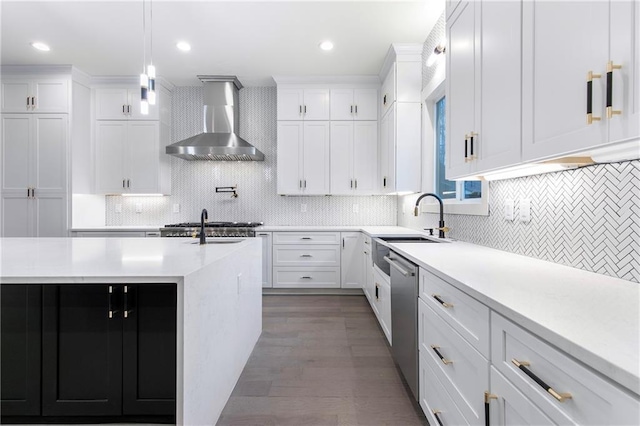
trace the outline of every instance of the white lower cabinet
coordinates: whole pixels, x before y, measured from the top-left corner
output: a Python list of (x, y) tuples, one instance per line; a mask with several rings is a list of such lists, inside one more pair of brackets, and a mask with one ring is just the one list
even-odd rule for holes
[[(616, 425), (640, 425), (640, 397), (612, 383), (547, 343), (426, 270), (421, 269), (418, 327), (419, 339), (420, 403), (428, 419), (440, 424), (542, 425), (569, 424)], [(490, 341), (490, 352), (484, 352)], [(486, 414), (490, 421), (485, 423)]]
[(262, 288), (269, 288), (273, 287), (272, 282), (272, 275), (273, 271), (272, 260), (272, 232), (259, 232), (255, 235), (262, 239), (262, 272), (263, 276), (262, 281)]
[(362, 235), (360, 232), (343, 232), (341, 235), (341, 287), (354, 289), (359, 288), (363, 288), (364, 272), (363, 265), (363, 260), (364, 254), (361, 241)]
[(372, 306), (385, 335), (390, 345), (392, 344), (391, 319), (391, 291), (389, 279), (382, 274), (378, 269), (374, 268), (373, 275), (373, 302)]
[(273, 288), (341, 288), (340, 268), (341, 260), (339, 232), (273, 232), (272, 256), (273, 274), (272, 284)]
[(469, 425), (465, 418), (456, 405), (432, 369), (430, 364), (426, 359), (424, 352), (420, 352), (419, 365), (419, 375), (420, 391), (419, 402), (428, 420), (430, 425)]
[(371, 237), (363, 233), (362, 243), (363, 259), (363, 272), (364, 276), (363, 283), (363, 291), (368, 300), (370, 304), (372, 304), (373, 284), (373, 264), (371, 248), (372, 248), (371, 241)]

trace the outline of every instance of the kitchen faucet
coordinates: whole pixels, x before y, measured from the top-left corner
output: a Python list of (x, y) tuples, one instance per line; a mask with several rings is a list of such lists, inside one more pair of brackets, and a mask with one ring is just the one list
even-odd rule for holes
[(445, 227), (443, 213), (443, 202), (441, 198), (437, 195), (433, 193), (423, 193), (416, 201), (414, 211), (414, 215), (417, 217), (419, 214), (419, 205), (421, 200), (427, 196), (431, 196), (435, 198), (439, 203), (439, 227), (437, 228), (439, 231), (439, 238), (445, 238), (445, 232), (449, 230), (449, 228)]
[(200, 235), (199, 244), (202, 245), (206, 244), (205, 231), (205, 223), (208, 219), (208, 213), (206, 209), (203, 209), (201, 213), (201, 224)]

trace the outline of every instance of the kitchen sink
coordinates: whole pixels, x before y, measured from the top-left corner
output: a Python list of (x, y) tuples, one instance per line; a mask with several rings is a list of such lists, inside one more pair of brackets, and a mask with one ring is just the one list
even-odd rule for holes
[(416, 236), (408, 236), (406, 237), (381, 237), (380, 239), (384, 240), (385, 242), (392, 243), (438, 243), (443, 242), (438, 240), (434, 237), (433, 239), (424, 237)]

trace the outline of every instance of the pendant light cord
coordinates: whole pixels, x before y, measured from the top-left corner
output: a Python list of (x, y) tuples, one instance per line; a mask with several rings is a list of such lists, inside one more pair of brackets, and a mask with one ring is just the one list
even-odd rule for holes
[(143, 5), (143, 74), (146, 74), (146, 15), (145, 0), (142, 1)]
[(153, 5), (152, 0), (149, 0), (150, 6), (150, 64), (153, 65)]

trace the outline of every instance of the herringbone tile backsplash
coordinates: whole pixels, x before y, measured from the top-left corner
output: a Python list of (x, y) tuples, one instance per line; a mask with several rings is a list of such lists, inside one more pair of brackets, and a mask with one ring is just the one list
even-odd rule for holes
[[(640, 283), (640, 160), (591, 166), (574, 170), (501, 181), (490, 182), (489, 202), (490, 216), (445, 215), (445, 224), (451, 228), (449, 236), (456, 239), (554, 262), (586, 270), (613, 276)], [(410, 214), (417, 195), (399, 197), (399, 203), (404, 203), (406, 214), (399, 213), (399, 225), (419, 229), (437, 226), (437, 214), (424, 214), (417, 218)], [(518, 222), (518, 201), (524, 198), (531, 199), (531, 220), (527, 223)], [(508, 198), (515, 200), (515, 221), (505, 221), (503, 211), (504, 201)]]

